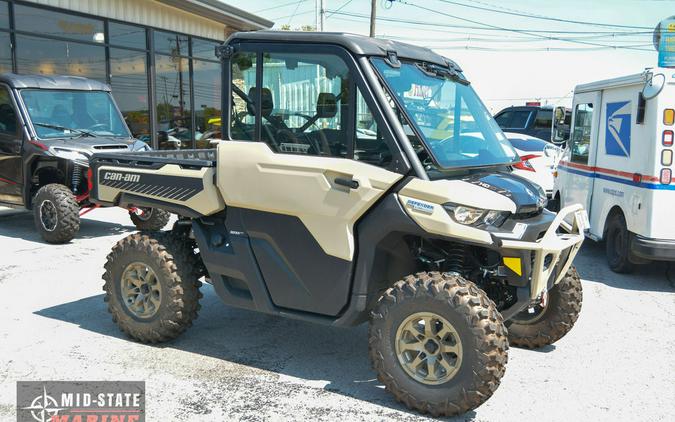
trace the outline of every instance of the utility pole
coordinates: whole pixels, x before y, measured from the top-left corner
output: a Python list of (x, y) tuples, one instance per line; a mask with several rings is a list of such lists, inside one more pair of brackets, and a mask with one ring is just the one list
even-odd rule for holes
[(375, 30), (376, 12), (376, 8), (377, 0), (371, 0), (371, 6), (370, 27), (370, 37), (375, 37)]
[(315, 23), (316, 31), (324, 32), (325, 23), (325, 7), (324, 0), (315, 0)]

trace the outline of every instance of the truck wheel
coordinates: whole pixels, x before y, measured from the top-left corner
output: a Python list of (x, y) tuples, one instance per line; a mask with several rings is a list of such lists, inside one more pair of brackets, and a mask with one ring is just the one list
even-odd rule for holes
[(562, 280), (548, 291), (547, 298), (543, 304), (538, 304), (520, 312), (507, 322), (509, 343), (512, 345), (532, 349), (555, 343), (571, 330), (578, 318), (582, 305), (583, 294), (580, 278), (575, 268), (571, 266)]
[(130, 210), (130, 218), (138, 230), (158, 231), (165, 227), (169, 221), (170, 217), (170, 213), (160, 209), (152, 208), (138, 208), (139, 213)]
[(46, 242), (54, 244), (66, 243), (73, 239), (79, 230), (80, 223), (79, 212), (79, 206), (73, 194), (66, 186), (59, 184), (49, 184), (40, 188), (37, 193), (33, 202), (34, 218), (35, 225), (37, 230)]
[(197, 271), (196, 257), (190, 247), (167, 234), (147, 233), (135, 233), (119, 241), (108, 256), (103, 277), (105, 296), (113, 321), (129, 336), (144, 343), (155, 343), (170, 340), (178, 336), (189, 327), (196, 318), (200, 307), (198, 302), (202, 295), (199, 289), (201, 285)]
[(378, 378), (395, 397), (409, 408), (436, 416), (448, 416), (461, 414), (477, 407), (487, 400), (499, 386), (507, 362), (508, 340), (502, 317), (486, 294), (473, 283), (457, 275), (422, 272), (397, 282), (381, 296), (371, 315), (369, 334), (369, 354)]
[(609, 267), (612, 271), (619, 273), (629, 273), (633, 271), (635, 266), (630, 260), (630, 237), (626, 225), (625, 219), (622, 214), (618, 213), (612, 216), (607, 223), (606, 242), (606, 254)]

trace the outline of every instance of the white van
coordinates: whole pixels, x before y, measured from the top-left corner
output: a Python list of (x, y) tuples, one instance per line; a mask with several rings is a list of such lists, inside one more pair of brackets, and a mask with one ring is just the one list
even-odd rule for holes
[(574, 95), (571, 136), (557, 169), (554, 187), (554, 203), (562, 207), (579, 202), (588, 210), (590, 221), (589, 237), (595, 240), (606, 240), (606, 252), (610, 268), (617, 272), (630, 272), (635, 264), (644, 263), (654, 260), (675, 260), (675, 184), (672, 183), (673, 143), (675, 124), (675, 69), (657, 68), (643, 73), (576, 86)]

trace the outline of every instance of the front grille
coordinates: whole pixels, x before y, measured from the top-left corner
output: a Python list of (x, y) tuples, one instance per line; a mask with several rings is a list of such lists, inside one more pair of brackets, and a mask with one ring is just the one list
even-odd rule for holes
[(127, 145), (125, 144), (109, 144), (107, 145), (97, 145), (93, 146), (94, 149), (101, 150), (107, 150), (128, 149)]
[(514, 214), (510, 217), (516, 220), (523, 220), (535, 217), (541, 214), (543, 210), (543, 208), (542, 208), (537, 209), (537, 210), (529, 212), (523, 212)]

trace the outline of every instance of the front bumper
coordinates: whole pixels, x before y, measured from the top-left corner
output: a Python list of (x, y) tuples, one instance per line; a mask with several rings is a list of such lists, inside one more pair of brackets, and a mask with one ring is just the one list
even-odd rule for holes
[(584, 230), (588, 227), (583, 215), (584, 211), (582, 206), (577, 204), (562, 209), (556, 216), (542, 237), (535, 241), (526, 241), (506, 239), (501, 239), (501, 247), (506, 250), (518, 251), (527, 255), (528, 250), (531, 254), (531, 263), (529, 275), (530, 291), (530, 298), (535, 299), (544, 291), (560, 281), (571, 265), (584, 240)]
[(650, 260), (659, 260), (666, 261), (675, 260), (675, 240), (659, 239), (649, 238), (638, 235), (633, 235), (631, 241), (631, 253), (640, 258)]

